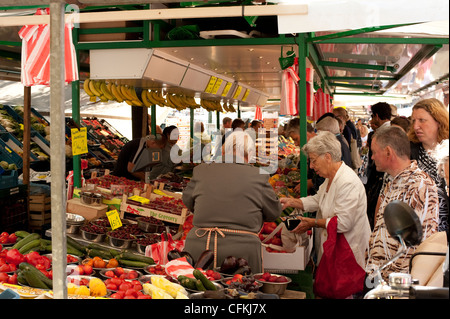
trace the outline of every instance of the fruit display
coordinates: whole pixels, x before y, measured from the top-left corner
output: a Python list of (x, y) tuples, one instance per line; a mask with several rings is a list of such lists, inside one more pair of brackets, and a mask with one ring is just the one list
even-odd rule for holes
[(226, 278), (221, 281), (225, 284), (228, 285), (228, 288), (233, 289), (241, 290), (247, 292), (254, 292), (258, 291), (261, 285), (256, 281), (254, 276), (244, 276), (239, 274), (235, 274), (232, 278)]
[(125, 102), (129, 105), (134, 106), (149, 107), (152, 105), (158, 105), (162, 107), (169, 107), (177, 110), (194, 109), (202, 107), (208, 111), (231, 112), (237, 112), (232, 104), (225, 100), (222, 105), (218, 99), (201, 99), (200, 104), (196, 102), (193, 96), (168, 92), (163, 95), (162, 89), (137, 89), (132, 86), (116, 83), (112, 80), (98, 80), (86, 79), (83, 84), (84, 91), (90, 96), (90, 102), (96, 102), (98, 101), (102, 102), (115, 101), (121, 103)]
[(273, 188), (278, 197), (299, 197), (299, 194), (295, 190), (295, 186), (299, 183), (300, 179), (300, 174), (297, 168), (290, 169), (286, 168), (282, 169), (278, 168), (276, 174), (275, 174), (269, 178), (269, 183)]
[(118, 177), (113, 175), (104, 175), (100, 177), (93, 178), (86, 180), (86, 184), (92, 184), (97, 186), (108, 190), (111, 189), (112, 185), (121, 185), (122, 190), (126, 194), (132, 194), (134, 189), (137, 188), (142, 192), (144, 191), (145, 183), (136, 181), (130, 180), (124, 177)]
[(275, 275), (268, 272), (266, 272), (262, 274), (255, 274), (254, 277), (256, 280), (264, 282), (272, 282), (285, 283), (289, 281), (287, 277), (280, 275)]
[[(17, 240), (18, 236), (14, 233), (2, 232), (0, 235), (0, 245), (2, 245), (15, 244)], [(1, 247), (0, 249), (1, 251)]]
[(181, 199), (178, 199), (166, 196), (162, 196), (164, 197), (159, 197), (152, 200), (147, 203), (143, 204), (129, 199), (126, 201), (132, 204), (142, 206), (151, 209), (169, 213), (177, 215), (181, 215), (183, 210), (187, 208), (183, 203)]
[(136, 270), (132, 269), (128, 269), (120, 267), (115, 267), (117, 268), (104, 270), (100, 272), (102, 276), (109, 278), (117, 278), (131, 280), (136, 279), (142, 274)]
[(249, 266), (248, 265), (248, 261), (243, 258), (237, 258), (234, 256), (227, 256), (223, 261), (220, 267), (220, 268), (219, 272), (223, 274), (233, 275), (237, 274), (244, 275), (249, 275), (251, 274), (251, 270)]

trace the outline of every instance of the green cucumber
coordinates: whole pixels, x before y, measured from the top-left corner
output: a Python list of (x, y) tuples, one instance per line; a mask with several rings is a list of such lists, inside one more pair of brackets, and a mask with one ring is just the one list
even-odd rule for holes
[(196, 269), (193, 272), (193, 274), (196, 279), (201, 281), (204, 287), (208, 290), (217, 290), (217, 287), (203, 274), (200, 270)]
[(85, 253), (84, 251), (80, 251), (73, 247), (69, 246), (66, 247), (67, 254), (76, 255), (74, 256), (82, 257), (86, 254)]
[(39, 239), (41, 236), (37, 233), (31, 233), (19, 241), (10, 248), (15, 249), (21, 250), (19, 249), (28, 243), (36, 239)]
[(149, 266), (149, 264), (145, 262), (137, 261), (133, 260), (129, 260), (120, 258), (117, 259), (119, 263), (120, 264), (127, 267), (145, 268), (145, 267)]
[(109, 251), (94, 249), (88, 249), (88, 256), (92, 257), (96, 257), (97, 256), (103, 259), (111, 259), (112, 257)]
[(49, 289), (49, 287), (41, 280), (32, 273), (29, 271), (24, 271), (24, 273), (23, 275), (28, 285), (34, 288)]
[(18, 272), (17, 273), (17, 279), (18, 283), (25, 285), (28, 285), (28, 283), (22, 271)]
[(196, 280), (194, 280), (196, 285), (196, 290), (201, 291), (205, 291), (207, 290), (202, 283), (202, 281), (198, 279)]
[(30, 234), (29, 232), (22, 230), (18, 231), (17, 232), (16, 230), (15, 235), (18, 237), (22, 239), (23, 238), (24, 238)]
[(86, 247), (82, 245), (78, 242), (69, 236), (66, 236), (67, 240), (67, 245), (69, 245), (78, 250), (79, 251), (83, 252), (86, 251)]
[(183, 287), (193, 290), (197, 290), (195, 280), (186, 276), (181, 275), (177, 277), (177, 279)]
[(18, 249), (21, 254), (26, 254), (32, 250), (33, 249), (40, 246), (41, 244), (41, 243), (40, 239), (36, 239), (27, 243)]
[(109, 249), (110, 254), (114, 257), (112, 258), (114, 258), (119, 255), (120, 255), (121, 251), (114, 249)]
[(153, 258), (145, 256), (132, 253), (128, 251), (123, 251), (118, 257), (118, 258), (123, 259), (137, 261), (144, 262), (148, 264), (153, 264), (155, 263), (153, 259)]
[[(19, 268), (23, 273), (27, 281), (31, 284), (31, 282), (29, 282), (29, 277), (30, 275), (26, 276), (28, 274), (26, 273), (31, 274), (32, 277), (34, 277), (38, 279), (46, 285), (46, 288), (43, 289), (51, 289), (53, 285), (53, 284), (52, 280), (45, 276), (42, 272), (32, 265), (26, 262), (21, 262), (23, 263), (19, 264)], [(36, 281), (32, 279), (32, 282)]]

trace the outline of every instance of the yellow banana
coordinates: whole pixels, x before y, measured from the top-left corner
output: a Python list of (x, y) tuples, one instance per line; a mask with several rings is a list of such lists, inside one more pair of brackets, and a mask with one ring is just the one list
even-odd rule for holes
[(133, 106), (133, 104), (131, 100), (125, 100), (125, 101), (128, 105)]
[(128, 87), (128, 91), (133, 98), (133, 100), (139, 100), (138, 96), (137, 96), (135, 88), (132, 86), (130, 87)]
[(90, 80), (89, 83), (89, 88), (94, 95), (99, 97), (103, 94), (99, 91), (98, 91), (95, 85), (95, 81)]
[(147, 97), (147, 94), (148, 90), (144, 89), (143, 89), (141, 93), (141, 99), (143, 103), (146, 107), (150, 107), (151, 105), (151, 103)]
[(185, 96), (185, 100), (187, 104), (188, 104), (190, 108), (197, 108), (201, 106), (195, 101), (194, 97), (190, 96)]
[(167, 103), (166, 99), (162, 96), (162, 92), (157, 90), (158, 91), (152, 91), (151, 93), (152, 99), (156, 101), (158, 105), (163, 106), (167, 105)]
[(103, 95), (102, 95), (99, 97), (102, 102), (108, 102), (109, 101), (107, 97)]
[(173, 102), (171, 98), (171, 94), (167, 93), (169, 94), (166, 94), (166, 105), (172, 108), (178, 109), (177, 108), (177, 107)]
[(90, 102), (96, 102), (97, 101), (97, 97), (94, 95), (95, 96), (90, 96)]
[(118, 87), (114, 84), (112, 84), (111, 87), (111, 92), (114, 96), (116, 100), (120, 103), (121, 103), (125, 100), (124, 99), (119, 90), (118, 91)]
[(128, 88), (124, 85), (120, 85), (119, 88), (120, 88), (120, 92), (121, 92), (125, 99), (126, 100), (131, 100), (129, 101), (133, 100), (133, 98), (128, 92)]
[(90, 79), (86, 79), (83, 84), (84, 90), (90, 97), (94, 97), (95, 96), (93, 92), (90, 90), (89, 85)]
[(149, 100), (152, 105), (156, 105), (165, 106), (165, 104), (161, 105), (161, 103), (157, 100), (155, 99), (153, 95), (155, 94), (149, 90), (147, 90), (146, 96), (148, 100)]
[(117, 101), (117, 99), (113, 93), (112, 94), (112, 90), (113, 82), (108, 82), (107, 86), (106, 84), (107, 90), (111, 95), (112, 96), (112, 100)]
[(109, 100), (114, 100), (114, 97), (108, 89), (105, 82), (102, 82), (100, 85), (101, 92), (102, 92), (105, 97)]
[(235, 113), (236, 111), (234, 108), (233, 104), (229, 104), (229, 106), (230, 112), (231, 112)]

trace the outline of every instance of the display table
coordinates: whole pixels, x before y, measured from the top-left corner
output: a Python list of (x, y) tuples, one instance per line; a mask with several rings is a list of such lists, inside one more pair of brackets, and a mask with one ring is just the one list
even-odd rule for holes
[(287, 290), (280, 296), (280, 299), (306, 299), (306, 293), (301, 291)]

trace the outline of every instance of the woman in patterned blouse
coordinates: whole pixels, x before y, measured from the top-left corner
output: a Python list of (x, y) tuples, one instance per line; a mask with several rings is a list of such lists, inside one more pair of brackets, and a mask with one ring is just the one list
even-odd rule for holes
[(438, 161), (433, 154), (436, 146), (444, 140), (449, 138), (449, 114), (443, 103), (434, 98), (421, 100), (414, 105), (412, 113), (412, 124), (408, 134), (411, 144), (411, 158), (417, 161), (418, 166), (430, 176), (435, 182), (438, 188), (439, 204), (439, 231), (446, 231), (448, 237), (449, 225), (448, 227), (449, 201), (445, 188), (446, 183), (443, 177), (438, 173)]

